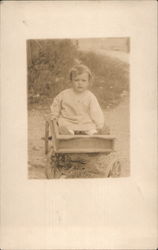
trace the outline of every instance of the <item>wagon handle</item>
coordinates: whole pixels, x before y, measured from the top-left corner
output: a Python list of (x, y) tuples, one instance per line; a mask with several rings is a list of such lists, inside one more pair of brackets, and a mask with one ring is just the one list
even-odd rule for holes
[(49, 153), (48, 152), (48, 144), (49, 130), (49, 123), (47, 120), (45, 123), (45, 154)]
[(45, 114), (44, 116), (44, 120), (49, 122), (51, 119), (51, 115), (49, 114)]

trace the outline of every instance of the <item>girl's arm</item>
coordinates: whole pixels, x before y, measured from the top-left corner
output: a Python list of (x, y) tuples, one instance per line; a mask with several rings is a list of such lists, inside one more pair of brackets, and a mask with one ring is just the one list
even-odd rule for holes
[(104, 124), (104, 116), (100, 106), (95, 96), (92, 96), (92, 98), (90, 104), (90, 114), (92, 119), (96, 125), (96, 128), (99, 130), (103, 128)]
[(50, 108), (51, 110), (51, 119), (54, 120), (52, 119), (57, 119), (59, 117), (61, 109), (61, 98), (60, 94), (58, 95), (54, 98), (54, 99), (52, 104)]

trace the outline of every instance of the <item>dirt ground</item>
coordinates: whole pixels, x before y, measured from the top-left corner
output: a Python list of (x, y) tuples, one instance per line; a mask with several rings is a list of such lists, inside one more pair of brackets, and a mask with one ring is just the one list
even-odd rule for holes
[[(45, 172), (47, 160), (44, 151), (44, 140), (41, 138), (44, 137), (44, 131), (45, 127), (44, 114), (48, 113), (48, 109), (44, 109), (40, 108), (35, 108), (28, 111), (28, 177), (31, 179), (47, 179)], [(110, 127), (111, 134), (116, 137), (116, 147), (115, 145), (117, 157), (120, 160), (122, 169), (121, 173), (121, 177), (125, 177), (130, 175), (129, 152), (129, 101), (127, 97), (120, 105), (115, 108), (104, 111), (106, 124)], [(101, 167), (101, 172), (98, 171), (97, 167), (91, 165), (89, 169), (89, 174), (90, 175), (86, 176), (85, 169), (89, 167), (84, 164), (84, 166), (82, 171), (82, 175), (78, 176), (77, 172), (71, 170), (71, 175), (69, 175), (70, 178), (81, 177), (104, 177), (104, 168), (102, 167), (106, 165), (106, 158), (102, 156), (93, 156), (92, 161), (96, 163), (95, 165), (99, 166), (97, 162), (102, 162)]]

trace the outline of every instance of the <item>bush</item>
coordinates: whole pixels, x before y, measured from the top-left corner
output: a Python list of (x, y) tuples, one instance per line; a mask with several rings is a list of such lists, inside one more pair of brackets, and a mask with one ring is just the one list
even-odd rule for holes
[(67, 83), (66, 75), (68, 71), (73, 64), (75, 56), (77, 52), (76, 47), (71, 40), (65, 40), (67, 39), (62, 40), (58, 39), (59, 40), (28, 40), (27, 46), (28, 56), (28, 96), (31, 97), (39, 95), (39, 96), (43, 96), (52, 97), (65, 88), (65, 79)]

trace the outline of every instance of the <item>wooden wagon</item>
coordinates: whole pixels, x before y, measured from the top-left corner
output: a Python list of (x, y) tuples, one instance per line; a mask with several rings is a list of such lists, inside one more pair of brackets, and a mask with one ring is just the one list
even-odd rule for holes
[[(45, 123), (45, 153), (47, 156), (48, 161), (48, 165), (46, 169), (46, 174), (48, 178), (56, 178), (56, 172), (61, 161), (65, 164), (70, 165), (71, 163), (71, 159), (70, 155), (75, 154), (90, 154), (101, 153), (105, 155), (106, 157), (111, 154), (115, 155), (114, 154), (115, 150), (115, 138), (110, 135), (91, 135), (93, 136), (85, 135), (63, 135), (59, 134), (58, 126), (56, 121), (48, 119)], [(111, 157), (107, 167), (106, 177), (116, 177), (120, 176), (121, 168), (120, 161), (115, 157)], [(81, 160), (81, 163), (84, 163), (84, 161)]]

